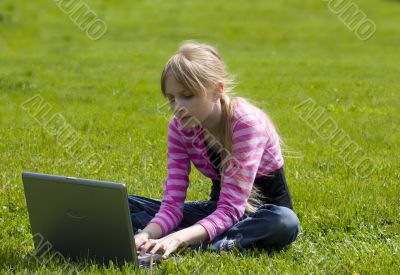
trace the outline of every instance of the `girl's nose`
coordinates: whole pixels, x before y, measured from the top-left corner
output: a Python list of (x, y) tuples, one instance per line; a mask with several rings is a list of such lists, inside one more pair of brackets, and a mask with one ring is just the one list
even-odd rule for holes
[(174, 110), (173, 111), (175, 116), (180, 117), (180, 118), (186, 116), (188, 114), (188, 110), (183, 106), (176, 102), (174, 106)]
[(178, 107), (180, 108), (176, 108), (174, 111), (174, 115), (178, 117), (183, 117), (183, 115), (185, 112), (185, 111), (183, 107)]

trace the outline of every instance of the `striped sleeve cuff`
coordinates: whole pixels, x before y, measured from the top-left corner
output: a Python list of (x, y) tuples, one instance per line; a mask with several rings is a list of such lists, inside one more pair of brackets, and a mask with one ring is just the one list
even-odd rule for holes
[(149, 223), (154, 223), (159, 225), (161, 229), (162, 232), (162, 236), (164, 236), (168, 234), (169, 232), (173, 230), (172, 226), (169, 225), (168, 220), (167, 222), (163, 216), (156, 215)]
[(205, 228), (207, 232), (209, 237), (209, 241), (211, 242), (217, 235), (216, 228), (212, 221), (206, 218), (203, 219), (195, 223), (201, 225)]

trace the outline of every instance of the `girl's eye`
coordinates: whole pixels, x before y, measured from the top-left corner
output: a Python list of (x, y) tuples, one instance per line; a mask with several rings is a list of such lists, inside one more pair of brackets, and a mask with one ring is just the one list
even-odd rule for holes
[(188, 99), (188, 98), (192, 98), (194, 96), (192, 95), (184, 95), (184, 97)]

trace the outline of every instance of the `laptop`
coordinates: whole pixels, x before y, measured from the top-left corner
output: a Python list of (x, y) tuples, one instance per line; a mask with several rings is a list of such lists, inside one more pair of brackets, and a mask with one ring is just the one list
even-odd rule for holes
[(41, 252), (52, 251), (74, 261), (93, 261), (106, 264), (111, 260), (120, 266), (126, 262), (132, 262), (137, 268), (139, 260), (137, 255), (125, 184), (109, 182), (27, 172), (22, 172), (22, 178), (36, 254), (41, 254)]

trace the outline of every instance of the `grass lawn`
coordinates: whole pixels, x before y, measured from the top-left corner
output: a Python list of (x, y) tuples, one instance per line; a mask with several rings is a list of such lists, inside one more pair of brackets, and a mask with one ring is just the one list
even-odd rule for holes
[[(0, 7), (0, 273), (49, 273), (75, 271), (82, 273), (125, 273), (135, 271), (132, 265), (106, 267), (93, 264), (66, 265), (60, 260), (32, 258), (33, 246), (21, 177), (22, 170), (120, 182), (125, 182), (130, 194), (161, 198), (166, 172), (166, 141), (167, 125), (171, 115), (157, 107), (165, 103), (159, 88), (159, 80), (163, 65), (183, 40), (191, 39), (210, 43), (218, 48), (229, 68), (237, 77), (236, 93), (254, 101), (272, 117), (284, 142), (285, 169), (295, 208), (301, 222), (302, 230), (296, 241), (285, 251), (270, 254), (256, 250), (215, 254), (206, 252), (192, 255), (186, 250), (178, 251), (182, 262), (165, 261), (156, 271), (162, 273), (218, 273), (239, 274), (289, 273), (400, 274), (400, 161), (399, 156), (400, 92), (400, 2), (392, 0), (353, 1), (376, 25), (376, 32), (369, 40), (362, 41), (330, 10), (326, 1), (233, 1), (87, 0), (83, 1), (106, 23), (107, 31), (100, 39), (93, 41), (73, 22), (56, 1), (46, 0), (29, 1), (2, 0)], [(62, 116), (82, 143), (91, 145), (71, 153), (61, 137), (50, 134), (40, 118), (32, 116), (22, 103), (37, 95), (51, 107), (50, 113)], [(366, 159), (369, 165), (365, 170), (355, 166), (340, 143), (326, 137), (327, 125), (317, 128), (299, 106), (303, 102), (311, 102), (359, 148), (357, 160)], [(212, 182), (193, 169), (187, 200), (207, 200)], [(104, 165), (95, 167), (83, 159), (95, 152)]]

